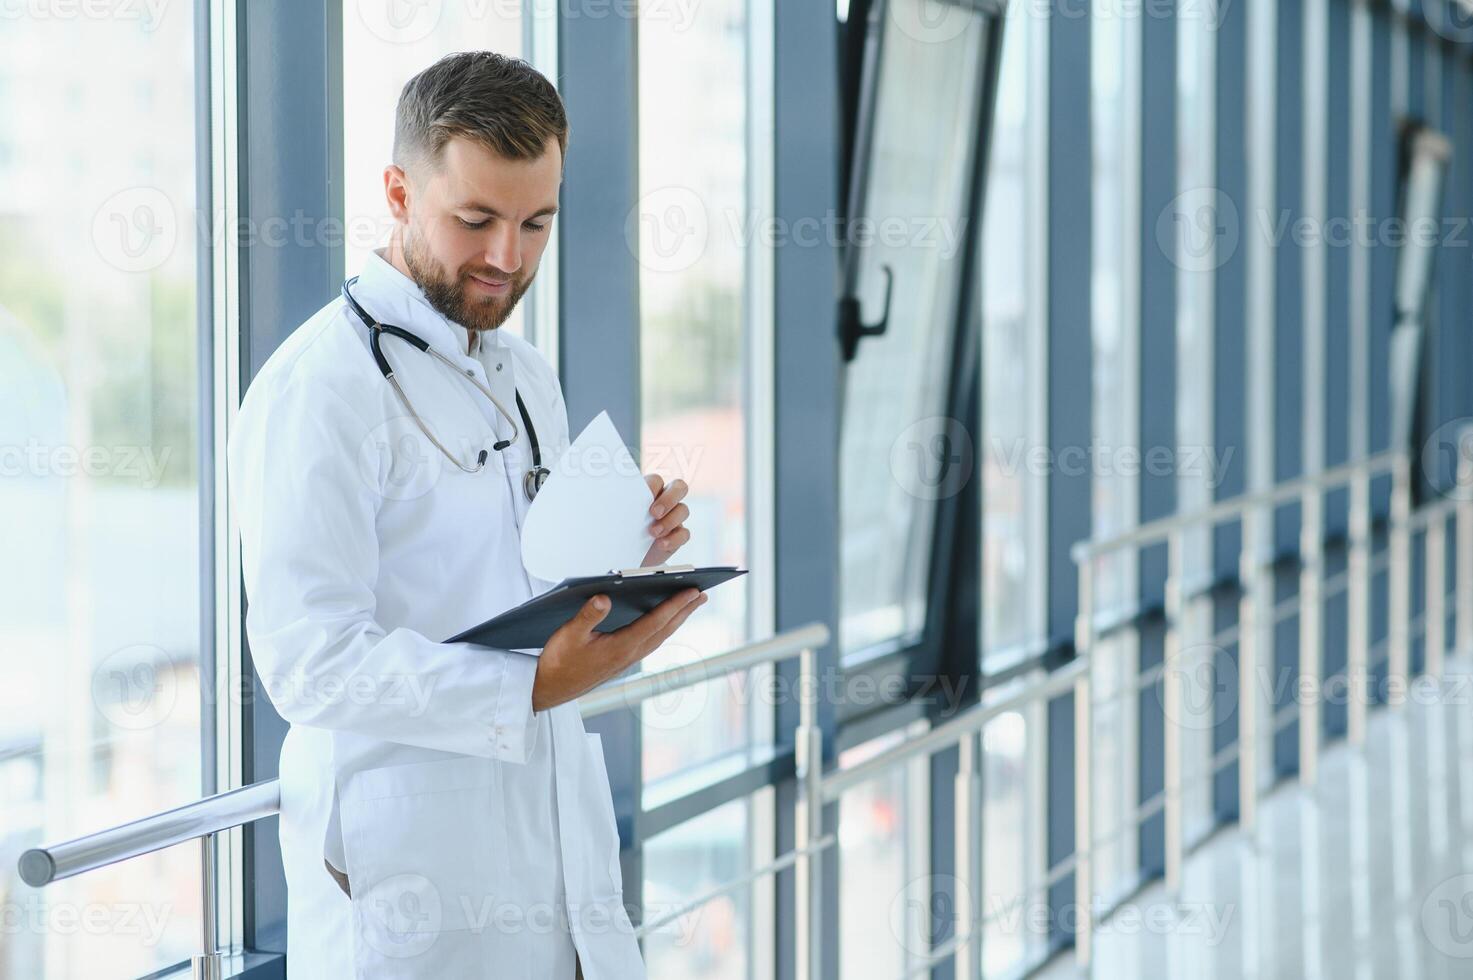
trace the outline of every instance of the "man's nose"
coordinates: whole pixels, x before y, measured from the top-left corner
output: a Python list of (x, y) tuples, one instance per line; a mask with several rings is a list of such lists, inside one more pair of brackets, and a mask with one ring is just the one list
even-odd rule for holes
[(517, 223), (503, 221), (498, 222), (487, 243), (483, 258), (486, 263), (508, 276), (512, 276), (519, 270), (522, 263), (520, 227)]

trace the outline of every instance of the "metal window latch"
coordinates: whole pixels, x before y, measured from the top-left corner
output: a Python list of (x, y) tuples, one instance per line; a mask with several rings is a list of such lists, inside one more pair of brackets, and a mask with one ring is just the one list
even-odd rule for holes
[(843, 297), (839, 302), (838, 315), (839, 332), (844, 361), (852, 361), (857, 351), (859, 341), (865, 337), (882, 335), (887, 331), (890, 314), (893, 288), (893, 268), (887, 263), (880, 266), (885, 278), (885, 291), (880, 320), (870, 324), (863, 323), (861, 309), (859, 298), (852, 295)]

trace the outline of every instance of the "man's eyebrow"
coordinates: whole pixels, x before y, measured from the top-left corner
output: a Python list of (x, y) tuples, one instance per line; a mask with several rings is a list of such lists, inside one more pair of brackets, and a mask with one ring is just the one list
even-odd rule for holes
[[(461, 205), (462, 209), (483, 213), (495, 218), (503, 217), (501, 212), (490, 206), (471, 202)], [(535, 218), (545, 216), (555, 215), (559, 209), (557, 205), (547, 205), (528, 217)]]

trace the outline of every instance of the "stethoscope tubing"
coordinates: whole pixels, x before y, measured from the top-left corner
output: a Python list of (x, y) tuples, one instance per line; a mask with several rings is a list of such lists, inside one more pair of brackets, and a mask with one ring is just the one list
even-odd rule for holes
[[(377, 321), (354, 299), (350, 288), (357, 280), (356, 276), (344, 281), (342, 288), (343, 298), (355, 314), (369, 329), (371, 353), (380, 372), (392, 388), (401, 404), (428, 440), (444, 455), (465, 472), (474, 473), (483, 468), (488, 457), (487, 451), (482, 449), (475, 464), (468, 466), (451, 453), (433, 434), (409, 401), (381, 348), (381, 336), (386, 333), (437, 359), (457, 374), (462, 375), (486, 397), (512, 428), (512, 437), (494, 442), (492, 449), (503, 451), (518, 439), (521, 431), (516, 420), (489, 389), (477, 379), (472, 371), (460, 367), (416, 334), (402, 327)], [(529, 500), (534, 497), (549, 475), (548, 469), (542, 465), (539, 441), (533, 424), (519, 390), (514, 390), (518, 413), (528, 436), (533, 465), (524, 478), (524, 488)]]

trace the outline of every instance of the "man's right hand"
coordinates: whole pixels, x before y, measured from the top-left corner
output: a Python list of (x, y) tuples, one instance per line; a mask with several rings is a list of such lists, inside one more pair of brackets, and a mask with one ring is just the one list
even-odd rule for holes
[(538, 712), (575, 699), (644, 658), (660, 646), (708, 597), (698, 589), (690, 588), (676, 594), (625, 627), (609, 633), (598, 632), (596, 628), (609, 612), (610, 604), (607, 596), (597, 595), (589, 599), (578, 612), (549, 638), (540, 655), (532, 691), (532, 708)]

